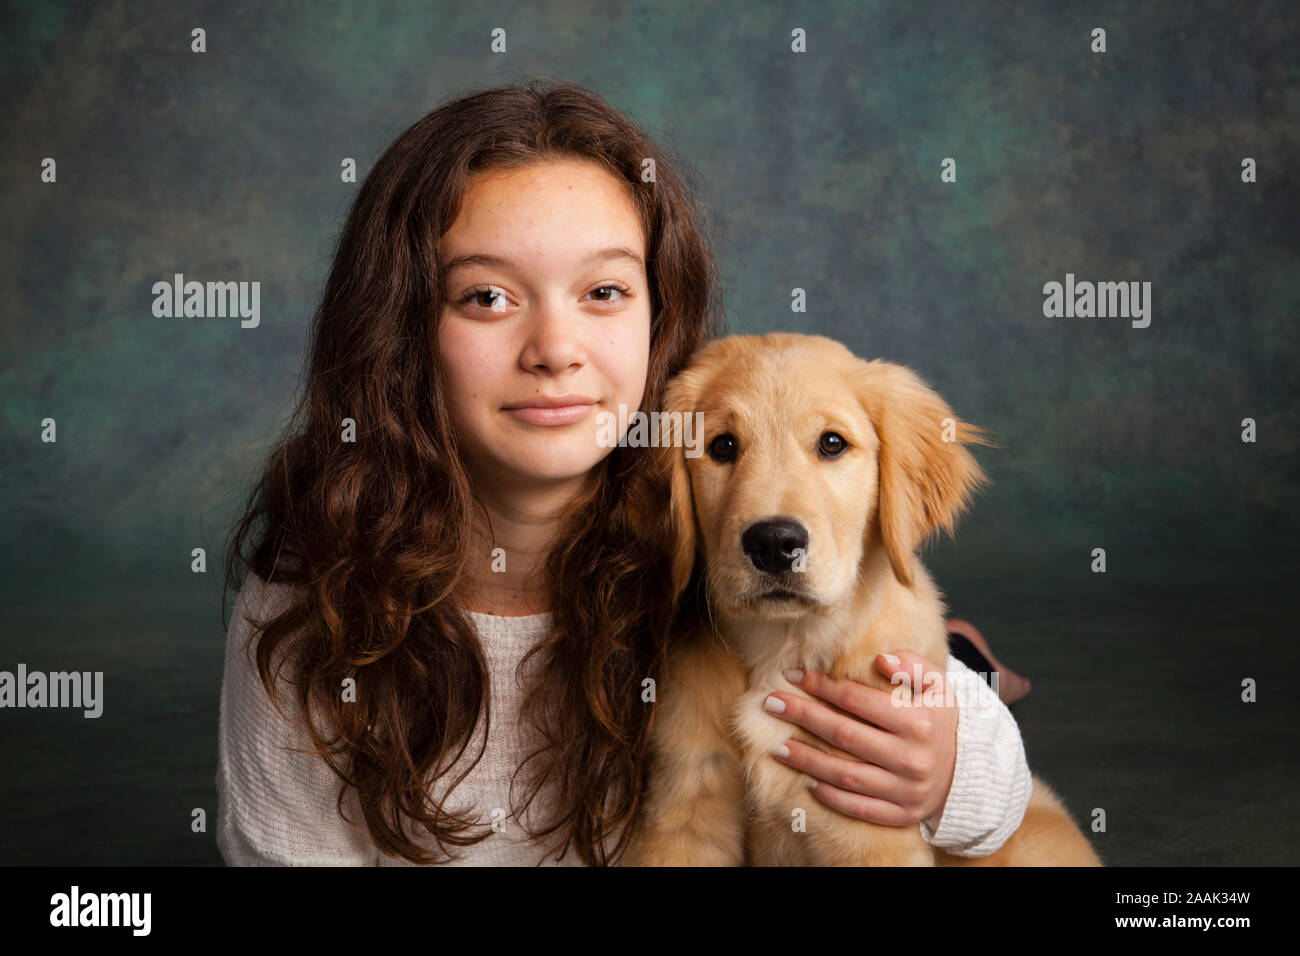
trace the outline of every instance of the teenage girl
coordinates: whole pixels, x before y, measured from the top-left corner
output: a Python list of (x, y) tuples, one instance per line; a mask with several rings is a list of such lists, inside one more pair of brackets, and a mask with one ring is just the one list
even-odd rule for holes
[[(598, 413), (658, 408), (665, 382), (723, 325), (716, 269), (693, 190), (675, 160), (604, 99), (575, 85), (535, 82), (460, 97), (434, 110), (396, 138), (366, 177), (347, 217), (313, 324), (305, 389), (285, 436), (271, 453), (229, 545), (226, 583), (239, 593), (227, 640), (218, 768), (219, 847), (230, 864), (614, 863), (624, 850), (648, 784), (647, 745), (652, 705), (643, 700), (643, 680), (661, 676), (674, 609), (666, 605), (667, 525), (651, 533), (629, 518), (628, 501), (667, 502), (667, 491), (638, 450), (599, 442)], [(882, 692), (809, 672), (802, 686), (814, 700), (780, 693), (786, 719), (858, 756), (848, 761), (795, 741), (771, 757), (807, 774), (814, 798), (853, 818), (920, 829), (932, 844), (966, 856), (996, 851), (1020, 822), (1030, 792), (1029, 772), (1016, 723), (989, 686), (954, 656), (946, 674), (910, 651), (898, 652), (905, 673), (919, 665), (955, 686), (956, 705), (897, 709), (898, 718), (871, 724), (845, 701), (848, 690)]]

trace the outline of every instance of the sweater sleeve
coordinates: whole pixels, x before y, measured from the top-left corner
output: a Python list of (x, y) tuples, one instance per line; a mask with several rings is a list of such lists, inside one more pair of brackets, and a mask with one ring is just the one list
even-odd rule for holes
[(947, 679), (952, 685), (959, 710), (955, 775), (942, 813), (919, 824), (925, 842), (958, 856), (981, 857), (997, 851), (1021, 824), (1032, 790), (1032, 779), (1019, 730), (1014, 717), (986, 681), (957, 658), (949, 656)]
[[(253, 647), (245, 648), (251, 628), (248, 614), (260, 622), (270, 618), (285, 594), (281, 585), (269, 586), (250, 572), (239, 594), (227, 637), (220, 709), (217, 778), (218, 804), (217, 845), (227, 866), (378, 866), (378, 848), (339, 816), (336, 803), (341, 781), (320, 756), (293, 752), (287, 748), (312, 748), (291, 685), (281, 677), (280, 705), (291, 720), (286, 720), (273, 706), (257, 672)], [(365, 826), (352, 791), (344, 805), (350, 817)]]

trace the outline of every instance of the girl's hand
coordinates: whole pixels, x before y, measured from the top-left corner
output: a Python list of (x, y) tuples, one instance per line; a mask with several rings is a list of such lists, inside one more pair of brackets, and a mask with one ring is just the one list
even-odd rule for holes
[[(804, 669), (802, 679), (792, 670), (785, 676), (807, 693), (856, 716), (840, 714), (820, 702), (789, 693), (776, 692), (765, 698), (765, 709), (805, 729), (838, 748), (855, 755), (858, 761), (832, 755), (793, 739), (785, 741), (789, 756), (774, 755), (781, 763), (812, 775), (812, 793), (823, 803), (848, 816), (882, 825), (901, 826), (914, 825), (943, 813), (956, 764), (958, 707), (945, 690), (943, 670), (913, 651), (900, 650), (892, 663), (881, 653), (874, 663), (889, 678), (899, 677), (892, 693), (845, 679), (835, 679), (819, 671)], [(777, 701), (784, 709), (773, 709)]]

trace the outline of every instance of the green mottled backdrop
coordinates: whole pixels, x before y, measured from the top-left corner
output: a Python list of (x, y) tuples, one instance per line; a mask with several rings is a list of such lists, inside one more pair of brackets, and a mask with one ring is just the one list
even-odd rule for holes
[[(1055, 784), (1082, 823), (1104, 808), (1108, 828), (1092, 837), (1108, 863), (1298, 863), (1295, 651), (1289, 607), (1297, 544), (1298, 74), (1296, 4), (680, 3), (186, 3), (6, 4), (0, 39), (0, 187), (3, 191), (0, 470), (3, 491), (0, 668), (104, 670), (105, 715), (0, 709), (0, 863), (217, 863), (214, 772), (224, 626), (217, 563), (235, 509), (294, 402), (307, 326), (339, 226), (358, 186), (339, 182), (340, 159), (354, 156), (361, 176), (397, 133), (449, 96), (538, 74), (580, 82), (608, 97), (692, 167), (717, 236), (732, 331), (816, 331), (919, 370), (966, 419), (992, 430), (1001, 448), (977, 451), (995, 483), (928, 559), (956, 614), (978, 623), (1000, 657), (1035, 681), (1016, 711), (1032, 766)], [(151, 286), (178, 271), (198, 279), (261, 281), (261, 327), (241, 330), (237, 319), (155, 319)], [(1043, 317), (1043, 285), (1069, 273), (1081, 280), (1151, 282), (1152, 322)], [(190, 572), (192, 548), (207, 548), (208, 574)], [(1091, 549), (1106, 548), (1108, 572), (1091, 573)], [(1246, 677), (1259, 681), (1258, 703), (1239, 701)], [(207, 53), (190, 52), (192, 28), (207, 30)], [(193, 808), (207, 810), (207, 833), (190, 832)], [(507, 30), (507, 53), (489, 52), (495, 27)], [(1092, 28), (1106, 28), (1107, 52), (1091, 52)], [(1255, 159), (1259, 181), (1242, 183), (1242, 158)], [(44, 158), (57, 160), (57, 183), (40, 181)], [(807, 290), (807, 312), (791, 312), (793, 288)], [(57, 421), (57, 443), (41, 442), (44, 418)], [(806, 30), (807, 52), (791, 52), (793, 29)], [(1243, 418), (1257, 422), (1257, 442), (1241, 441)], [(957, 182), (940, 181), (946, 157), (957, 161)]]

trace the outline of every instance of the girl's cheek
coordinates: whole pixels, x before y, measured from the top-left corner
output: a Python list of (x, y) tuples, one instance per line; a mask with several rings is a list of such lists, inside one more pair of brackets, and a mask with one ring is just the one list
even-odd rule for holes
[(442, 336), (440, 343), (441, 351), (448, 365), (446, 372), (450, 381), (466, 386), (472, 386), (481, 392), (487, 389), (487, 384), (498, 374), (500, 365), (507, 359), (508, 341), (499, 341), (486, 329), (475, 330), (467, 329), (460, 330), (450, 329)]

